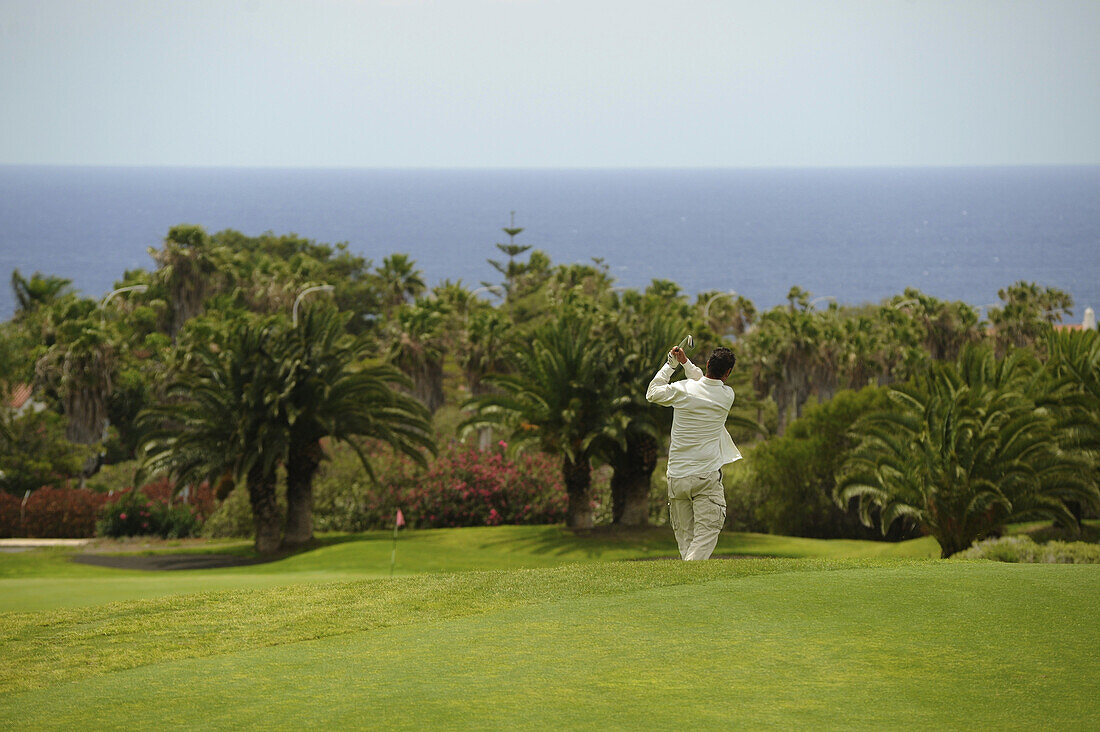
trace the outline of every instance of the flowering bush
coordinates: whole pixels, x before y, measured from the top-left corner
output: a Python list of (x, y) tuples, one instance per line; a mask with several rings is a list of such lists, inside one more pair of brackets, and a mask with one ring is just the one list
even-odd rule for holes
[(381, 457), (375, 466), (379, 486), (373, 486), (351, 456), (337, 450), (318, 481), (315, 495), (315, 525), (317, 529), (355, 531), (392, 526), (396, 509), (401, 508), (409, 527), (426, 528), (510, 524), (544, 524), (565, 521), (566, 498), (558, 461), (544, 454), (522, 454), (512, 458), (506, 456), (504, 442), (486, 452), (457, 442), (446, 447), (425, 471), (405, 456)]
[(514, 524), (543, 524), (564, 521), (566, 513), (566, 496), (557, 462), (542, 454), (522, 454), (511, 460), (504, 456), (504, 444), (500, 443), (499, 449), (484, 451), (455, 444), (450, 445), (438, 458), (416, 486), (394, 497), (399, 499), (407, 520), (411, 526), (433, 527)]
[(161, 478), (151, 483), (144, 484), (139, 491), (152, 501), (167, 505), (175, 503), (183, 503), (191, 507), (191, 511), (200, 523), (204, 522), (214, 511), (217, 507), (217, 501), (213, 489), (207, 481), (196, 487), (192, 486), (185, 489), (186, 495), (181, 491), (177, 491), (174, 483), (165, 478)]
[(174, 504), (149, 498), (143, 491), (130, 490), (123, 493), (115, 500), (105, 505), (96, 524), (96, 533), (100, 536), (114, 537), (144, 535), (155, 535), (164, 538), (180, 538), (194, 535), (201, 524), (192, 505), (178, 503)]

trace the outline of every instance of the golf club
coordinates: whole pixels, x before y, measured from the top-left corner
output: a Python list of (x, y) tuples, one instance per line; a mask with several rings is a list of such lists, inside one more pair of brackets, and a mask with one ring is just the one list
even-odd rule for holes
[[(679, 348), (685, 351), (685, 355), (694, 348), (694, 340), (692, 335), (688, 334), (684, 339), (682, 339), (678, 345)], [(675, 367), (678, 362), (670, 350), (667, 357), (669, 365)]]

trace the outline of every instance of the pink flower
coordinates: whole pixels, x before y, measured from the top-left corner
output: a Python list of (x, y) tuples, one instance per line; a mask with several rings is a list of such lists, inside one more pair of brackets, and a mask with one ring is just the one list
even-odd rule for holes
[(126, 520), (127, 518), (127, 514), (125, 513), (121, 513), (119, 516), (120, 520)]
[(503, 440), (499, 440), (498, 444), (502, 449), (506, 449), (507, 447), (507, 443)]

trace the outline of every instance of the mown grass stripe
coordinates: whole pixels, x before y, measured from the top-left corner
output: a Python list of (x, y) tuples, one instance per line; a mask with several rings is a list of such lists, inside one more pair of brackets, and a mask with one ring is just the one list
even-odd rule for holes
[(699, 563), (661, 562), (572, 565), (548, 569), (436, 574), (385, 580), (367, 580), (194, 594), (35, 613), (0, 614), (0, 693), (23, 691), (169, 660), (207, 657), (252, 648), (273, 646), (374, 629), (484, 613), (507, 608), (586, 596), (614, 595), (641, 589), (771, 573), (819, 571), (894, 566), (923, 560), (748, 559)]
[[(431, 618), (416, 623), (200, 658), (167, 661), (59, 686), (0, 697), (0, 718), (19, 720), (26, 729), (239, 728), (530, 729), (718, 729), (771, 727), (825, 729), (1088, 728), (1100, 709), (1100, 679), (1090, 672), (1099, 631), (1093, 599), (1100, 588), (1100, 570), (1090, 566), (1010, 565), (987, 562), (926, 562), (877, 566), (863, 564), (833, 572), (785, 572), (728, 577), (698, 576), (698, 583), (675, 583), (601, 595), (594, 592), (474, 614)], [(603, 578), (614, 583), (631, 565), (609, 565)], [(537, 571), (516, 579), (530, 584), (546, 578)]]

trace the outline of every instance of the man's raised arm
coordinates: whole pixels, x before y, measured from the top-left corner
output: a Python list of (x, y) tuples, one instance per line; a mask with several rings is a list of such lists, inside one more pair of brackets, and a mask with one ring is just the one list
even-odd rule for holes
[[(672, 365), (665, 363), (650, 382), (646, 395), (647, 400), (654, 403), (667, 406), (674, 406), (680, 397), (685, 396), (682, 390), (669, 383), (671, 377), (675, 370)], [(672, 352), (681, 364), (685, 364), (690, 363), (681, 349), (675, 347)]]

